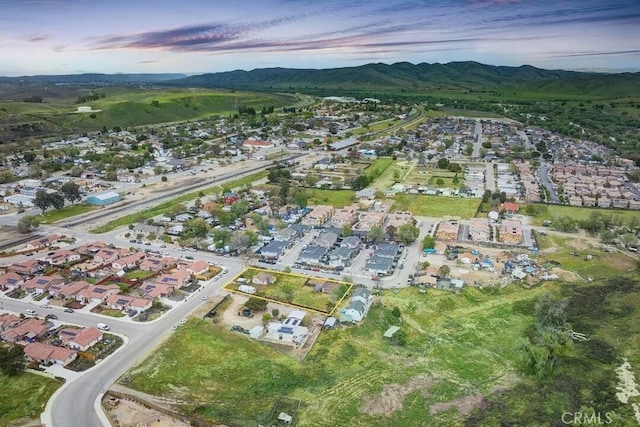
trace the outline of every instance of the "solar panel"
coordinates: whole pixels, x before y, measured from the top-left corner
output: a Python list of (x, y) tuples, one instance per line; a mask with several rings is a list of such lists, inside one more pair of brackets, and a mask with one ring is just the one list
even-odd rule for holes
[(116, 302), (117, 305), (123, 305), (128, 303), (129, 301), (125, 299), (118, 299)]
[(283, 333), (292, 334), (293, 332), (293, 328), (285, 326), (283, 326), (278, 329), (278, 333)]

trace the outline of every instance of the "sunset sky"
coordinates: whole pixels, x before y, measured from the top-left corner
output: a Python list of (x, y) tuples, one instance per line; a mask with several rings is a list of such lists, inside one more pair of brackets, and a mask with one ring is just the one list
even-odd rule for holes
[(150, 73), (166, 72), (199, 73), (270, 67), (325, 68), (359, 65), (372, 62), (441, 62), (472, 60), (488, 64), (517, 66), (527, 64), (549, 69), (591, 69), (640, 70), (640, 0), (386, 0), (267, 0), (261, 1), (245, 0), (0, 0), (0, 75), (11, 76), (41, 74), (141, 72)]

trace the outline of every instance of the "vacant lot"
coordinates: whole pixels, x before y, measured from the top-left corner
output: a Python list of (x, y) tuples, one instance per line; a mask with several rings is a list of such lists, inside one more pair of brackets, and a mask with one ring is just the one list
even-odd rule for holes
[(568, 216), (578, 220), (582, 220), (587, 219), (592, 212), (596, 212), (611, 216), (615, 219), (619, 219), (624, 223), (629, 223), (632, 219), (637, 222), (640, 215), (638, 211), (619, 209), (611, 209), (597, 208), (557, 205), (535, 204), (536, 209), (541, 213), (531, 218), (534, 225), (541, 225), (546, 220), (551, 220), (555, 217), (561, 217)]
[(339, 208), (352, 204), (355, 200), (355, 192), (351, 190), (333, 190), (311, 189), (307, 189), (305, 190), (309, 197), (308, 202), (309, 205), (330, 205)]
[(394, 196), (394, 203), (390, 211), (409, 211), (414, 215), (432, 217), (455, 216), (464, 219), (472, 218), (475, 214), (482, 200), (478, 199), (437, 196), (413, 195), (399, 194)]
[(11, 424), (18, 425), (27, 424), (29, 421), (38, 420), (41, 413), (44, 409), (48, 400), (58, 387), (62, 385), (59, 381), (43, 377), (29, 373), (24, 373), (18, 376), (12, 377), (7, 377), (0, 373), (0, 405), (0, 425), (6, 426)]
[[(243, 279), (247, 279), (249, 285), (253, 287), (257, 290), (256, 297), (288, 304), (306, 309), (310, 309), (324, 313), (329, 313), (335, 309), (337, 303), (339, 302), (351, 286), (347, 283), (329, 280), (329, 278), (323, 281), (336, 283), (338, 290), (334, 293), (329, 293), (315, 292), (314, 287), (307, 284), (309, 277), (272, 271), (251, 268), (246, 270), (238, 276), (241, 281), (237, 280), (226, 285), (224, 289), (238, 291)], [(274, 277), (276, 282), (266, 285), (257, 285), (252, 283), (252, 279), (259, 273), (265, 273)]]

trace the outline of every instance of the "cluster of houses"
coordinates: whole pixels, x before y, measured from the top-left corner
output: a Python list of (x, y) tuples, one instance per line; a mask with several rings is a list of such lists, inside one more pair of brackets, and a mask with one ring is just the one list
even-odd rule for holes
[[(438, 225), (435, 234), (435, 238), (443, 242), (470, 241), (478, 243), (498, 243), (508, 245), (521, 245), (523, 242), (523, 227), (520, 221), (514, 219), (508, 218), (501, 219), (497, 212), (492, 211), (487, 218), (472, 218), (465, 228), (458, 219), (449, 219), (441, 221)], [(467, 233), (466, 235), (462, 234), (464, 229)], [(512, 205), (510, 202), (503, 205)]]
[[(55, 303), (59, 300), (64, 306), (76, 302), (82, 305), (98, 305), (132, 314), (141, 312), (150, 308), (156, 298), (166, 298), (175, 291), (191, 284), (195, 278), (210, 278), (211, 268), (207, 262), (199, 260), (184, 260), (171, 257), (165, 257), (150, 253), (113, 247), (100, 242), (94, 242), (71, 249), (59, 249), (51, 251), (44, 258), (34, 258), (8, 265), (0, 279), (0, 291), (21, 291), (37, 298), (45, 294)], [(125, 279), (126, 271), (137, 270), (148, 273), (147, 278), (143, 281)], [(127, 294), (123, 294), (121, 287), (113, 282), (125, 281), (131, 287)], [(34, 247), (31, 241), (27, 246)]]
[(93, 327), (80, 328), (72, 327), (62, 327), (55, 329), (52, 323), (47, 320), (34, 317), (23, 317), (7, 313), (0, 316), (0, 337), (4, 342), (21, 345), (26, 359), (31, 362), (35, 362), (41, 365), (50, 365), (55, 364), (66, 366), (75, 360), (78, 356), (78, 352), (85, 352), (93, 346), (103, 340), (103, 331)]
[(561, 186), (563, 194), (570, 205), (577, 206), (631, 209), (640, 210), (640, 191), (634, 191), (627, 187), (628, 179), (627, 175), (628, 171), (626, 167), (622, 167), (585, 164), (567, 161), (554, 163), (553, 180), (557, 186)]

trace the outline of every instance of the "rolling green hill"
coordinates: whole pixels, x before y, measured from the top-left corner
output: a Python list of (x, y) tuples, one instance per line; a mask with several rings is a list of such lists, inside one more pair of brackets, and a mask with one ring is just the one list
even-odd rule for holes
[(403, 90), (417, 92), (444, 90), (464, 92), (471, 90), (503, 90), (533, 92), (556, 95), (560, 94), (603, 97), (627, 96), (631, 93), (640, 93), (640, 73), (608, 74), (586, 73), (558, 70), (547, 70), (526, 65), (518, 67), (494, 66), (467, 61), (442, 64), (414, 64), (402, 62), (389, 65), (378, 63), (353, 67), (326, 69), (298, 69), (270, 68), (247, 71), (239, 70), (228, 72), (198, 75), (170, 81), (177, 86), (263, 90), (296, 90), (301, 91), (324, 88), (351, 90), (388, 91)]

